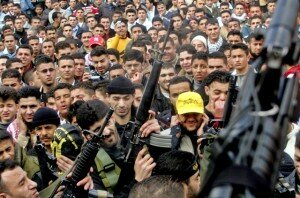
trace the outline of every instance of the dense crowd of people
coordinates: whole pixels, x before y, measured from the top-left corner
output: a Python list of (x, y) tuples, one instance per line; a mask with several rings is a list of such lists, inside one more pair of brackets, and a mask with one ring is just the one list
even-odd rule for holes
[[(44, 147), (47, 155), (54, 157), (54, 162), (46, 164), (55, 177), (61, 177), (70, 172), (76, 167), (76, 158), (85, 146), (95, 135), (101, 135), (101, 142), (91, 170), (77, 185), (84, 190), (86, 197), (129, 197), (133, 198), (158, 197), (191, 198), (199, 196), (210, 159), (211, 147), (221, 128), (225, 105), (231, 80), (235, 75), (237, 90), (243, 87), (248, 72), (259, 72), (251, 65), (263, 52), (264, 35), (268, 28), (277, 4), (275, 0), (107, 0), (2, 0), (0, 7), (0, 75), (1, 79), (0, 94), (0, 197), (39, 197), (38, 191), (43, 191), (50, 196), (50, 191), (46, 191), (51, 182), (46, 184), (36, 147), (40, 142)], [(284, 152), (277, 183), (273, 191), (274, 197), (293, 197), (300, 192), (300, 143), (299, 126), (291, 121), (287, 132), (287, 142)], [(168, 148), (150, 146), (139, 149), (131, 163), (125, 160), (131, 141), (131, 134), (136, 120), (135, 116), (143, 97), (143, 93), (153, 67), (157, 66), (158, 58), (162, 65), (147, 121), (139, 126), (140, 138), (150, 139), (155, 133), (169, 137), (171, 142)], [(115, 110), (101, 134), (99, 133), (110, 107)], [(67, 186), (63, 184), (53, 193), (55, 197), (61, 197)], [(285, 65), (286, 75), (299, 70), (299, 66)]]

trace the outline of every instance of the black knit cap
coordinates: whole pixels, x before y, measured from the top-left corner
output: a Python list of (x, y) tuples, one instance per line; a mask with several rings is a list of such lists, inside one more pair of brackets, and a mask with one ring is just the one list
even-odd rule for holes
[(58, 116), (57, 112), (52, 109), (47, 107), (44, 107), (39, 109), (35, 112), (32, 123), (32, 128), (38, 127), (38, 126), (46, 124), (53, 124), (57, 126), (61, 125), (60, 124), (60, 118)]
[(110, 94), (134, 94), (135, 92), (135, 90), (133, 84), (130, 80), (125, 77), (121, 76), (119, 76), (111, 81), (107, 88), (107, 93)]

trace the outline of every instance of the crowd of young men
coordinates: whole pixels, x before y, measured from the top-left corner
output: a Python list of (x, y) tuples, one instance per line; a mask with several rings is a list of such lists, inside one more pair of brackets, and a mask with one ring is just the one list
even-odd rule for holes
[[(66, 172), (72, 168), (75, 159), (84, 143), (89, 140), (98, 132), (110, 107), (114, 109), (113, 115), (103, 132), (103, 141), (94, 162), (93, 169), (79, 184), (89, 191), (89, 195), (93, 197), (113, 196), (120, 197), (197, 197), (209, 160), (204, 152), (200, 150), (201, 138), (210, 128), (219, 129), (232, 76), (237, 76), (236, 87), (242, 88), (249, 70), (257, 71), (251, 65), (262, 53), (264, 38), (261, 34), (269, 25), (276, 6), (276, 0), (193, 0), (157, 0), (109, 1), (69, 0), (21, 1), (2, 1), (0, 8), (0, 26), (1, 30), (0, 45), (0, 197), (38, 197), (37, 191), (44, 187), (38, 159), (34, 148), (38, 138), (45, 146), (46, 150), (57, 158), (56, 168), (52, 171), (57, 173)], [(144, 148), (138, 153), (134, 163), (128, 163), (124, 161), (135, 116), (140, 104), (154, 61), (160, 57), (163, 64), (149, 113), (149, 120), (140, 126), (140, 137), (150, 137), (153, 132), (171, 136), (172, 144), (169, 152), (151, 156), (148, 149)], [(290, 168), (284, 175), (285, 183), (280, 180), (275, 192), (293, 195), (300, 190), (294, 183), (300, 181), (299, 159), (300, 137), (296, 135), (299, 130), (298, 124), (290, 123), (289, 133), (284, 166)], [(64, 189), (60, 188), (54, 196), (59, 197)], [(167, 35), (168, 27), (172, 27)], [(296, 170), (292, 164), (294, 159)]]

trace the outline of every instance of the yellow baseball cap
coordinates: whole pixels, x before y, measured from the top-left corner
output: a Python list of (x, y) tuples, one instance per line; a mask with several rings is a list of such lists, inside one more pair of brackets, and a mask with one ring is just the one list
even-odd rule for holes
[(178, 114), (195, 113), (199, 113), (203, 114), (204, 112), (204, 106), (202, 97), (197, 93), (195, 92), (187, 92), (180, 94), (178, 98), (176, 103), (176, 107)]

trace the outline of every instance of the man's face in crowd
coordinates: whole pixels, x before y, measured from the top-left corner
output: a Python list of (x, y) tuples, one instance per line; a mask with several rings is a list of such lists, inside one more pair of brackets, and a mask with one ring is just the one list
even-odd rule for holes
[(37, 40), (33, 39), (31, 39), (30, 41), (29, 39), (29, 44), (33, 49), (33, 53), (36, 57), (40, 52), (41, 48), (41, 46), (38, 39)]
[(48, 107), (56, 111), (57, 111), (56, 103), (55, 102), (55, 98), (53, 97), (49, 97), (48, 99), (47, 97), (46, 107)]
[(267, 4), (267, 9), (269, 13), (274, 13), (274, 12), (276, 8), (276, 3), (275, 2), (271, 2)]
[(130, 61), (126, 61), (124, 65), (124, 70), (125, 68), (126, 72), (131, 79), (136, 73), (142, 73), (142, 63), (137, 61), (138, 60), (132, 60)]
[(258, 6), (254, 6), (256, 7), (250, 7), (249, 13), (250, 17), (257, 15), (258, 16), (262, 16), (262, 12), (260, 7)]
[(109, 18), (101, 18), (100, 23), (101, 24), (105, 27), (104, 28), (106, 31), (109, 30), (110, 25), (110, 21)]
[(164, 15), (165, 11), (166, 13), (166, 8), (164, 4), (159, 4), (158, 6), (157, 4), (157, 9), (160, 16)]
[(180, 82), (182, 83), (174, 84), (169, 86), (169, 90), (170, 100), (174, 108), (175, 106), (176, 108), (176, 103), (177, 99), (180, 94), (185, 92), (192, 91), (190, 87), (189, 83), (185, 82)]
[(74, 28), (77, 24), (77, 20), (76, 17), (74, 17), (70, 16), (68, 20), (70, 25)]
[(56, 125), (52, 124), (43, 124), (45, 125), (41, 125), (35, 128), (34, 130), (38, 136), (39, 136), (42, 143), (45, 144), (46, 147), (50, 147), (51, 143), (53, 139), (54, 133), (57, 127)]
[(222, 23), (226, 25), (231, 18), (231, 15), (227, 12), (226, 12), (222, 14), (221, 17)]
[(227, 98), (228, 91), (229, 85), (229, 83), (221, 83), (217, 81), (213, 81), (209, 86), (205, 86), (205, 93), (208, 95), (209, 99), (209, 103), (212, 104), (213, 108), (218, 102), (223, 105), (224, 105)]
[(240, 49), (234, 49), (236, 50), (231, 50), (231, 56), (230, 58), (233, 66), (236, 70), (240, 71), (244, 71), (248, 66), (249, 57), (248, 56), (244, 50)]
[(234, 13), (238, 16), (242, 16), (245, 12), (244, 6), (243, 6), (240, 4), (236, 5), (236, 6), (234, 10)]
[(42, 52), (45, 56), (46, 55), (50, 57), (53, 57), (55, 51), (54, 48), (53, 42), (49, 42), (51, 41), (47, 42), (44, 42), (42, 45)]
[[(103, 130), (103, 135), (105, 136), (104, 140), (102, 142), (102, 146), (105, 148), (110, 148), (114, 146), (118, 143), (119, 139), (119, 136), (117, 130), (115, 126), (115, 120), (112, 118), (111, 118), (108, 123), (105, 127), (104, 132)], [(94, 132), (97, 133), (103, 124), (104, 123), (104, 119), (102, 119), (96, 122), (91, 126), (90, 126), (89, 130)]]
[(193, 131), (197, 130), (200, 126), (203, 120), (203, 115), (199, 113), (188, 113), (184, 114), (178, 115), (178, 118), (181, 125), (188, 131)]
[(30, 97), (26, 98), (21, 98), (19, 101), (19, 108), (21, 115), (23, 119), (23, 121), (28, 122), (26, 123), (31, 123), (34, 115), (37, 110), (41, 107), (40, 105), (40, 101), (34, 97)]
[(188, 73), (192, 73), (192, 54), (190, 54), (186, 51), (184, 51), (179, 54), (179, 59), (180, 65), (183, 70)]
[(87, 19), (87, 26), (91, 29), (93, 29), (97, 23), (98, 22), (94, 19), (96, 18), (91, 17)]
[(206, 77), (208, 73), (207, 72), (207, 65), (208, 65), (206, 61), (202, 59), (194, 59), (193, 63), (192, 64), (192, 73), (195, 80), (199, 82), (203, 81), (205, 77)]
[(135, 108), (138, 108), (142, 99), (142, 97), (143, 93), (141, 89), (135, 89), (134, 101), (133, 104)]
[(119, 62), (119, 60), (117, 58), (114, 54), (108, 54), (109, 61), (113, 64), (118, 64)]
[(17, 53), (16, 56), (16, 57), (20, 59), (25, 67), (27, 67), (31, 65), (33, 58), (31, 53), (29, 49), (21, 48), (19, 48)]
[(60, 115), (64, 115), (63, 116), (67, 115), (69, 107), (71, 103), (71, 94), (69, 89), (65, 88), (63, 89), (59, 89), (54, 92), (54, 96), (57, 109), (59, 111)]
[(25, 70), (23, 63), (19, 62), (15, 62), (11, 64), (11, 69), (15, 69), (18, 70), (21, 75), (25, 74), (24, 73), (24, 68)]
[(44, 10), (40, 7), (39, 6), (35, 7), (35, 12), (37, 15), (41, 15), (43, 11)]
[(134, 98), (134, 94), (111, 94), (107, 96), (109, 97), (108, 98), (110, 106), (114, 108), (115, 111), (114, 112), (118, 117), (122, 118), (128, 115), (131, 111), (131, 109), (133, 104)]
[(163, 23), (162, 25), (161, 21), (154, 21), (152, 24), (153, 27), (157, 29), (159, 29), (163, 27)]
[(110, 63), (107, 55), (105, 54), (104, 54), (100, 56), (94, 56), (90, 57), (92, 58), (93, 65), (97, 71), (98, 73), (103, 74), (106, 72), (109, 67)]
[(9, 139), (5, 139), (0, 141), (0, 161), (3, 161), (9, 159), (14, 160), (15, 156), (15, 146), (13, 142), (13, 140)]
[(53, 41), (54, 42), (56, 42), (57, 37), (56, 32), (55, 30), (47, 30), (46, 33), (46, 38)]
[(137, 40), (138, 36), (143, 34), (142, 29), (139, 27), (136, 27), (132, 28), (132, 33), (131, 31), (132, 37), (133, 40)]
[(207, 73), (209, 74), (213, 72), (214, 71), (219, 70), (224, 71), (228, 71), (228, 68), (226, 64), (223, 59), (219, 58), (208, 58), (208, 64)]
[(102, 27), (95, 27), (93, 30), (93, 35), (95, 36), (99, 36), (99, 35), (103, 37), (104, 35), (104, 28)]
[(146, 20), (147, 15), (145, 11), (143, 10), (138, 10), (137, 16), (138, 14), (138, 19), (142, 21)]
[(22, 85), (21, 81), (17, 78), (13, 78), (14, 77), (10, 78), (6, 78), (2, 79), (2, 85), (10, 87), (16, 90), (16, 91), (20, 91), (19, 90), (22, 86)]
[(0, 61), (0, 74), (1, 76), (3, 72), (6, 68), (6, 63), (7, 59), (5, 58), (1, 58)]
[(174, 33), (170, 33), (169, 37), (171, 37), (173, 39), (174, 43), (175, 46), (179, 46), (180, 44), (179, 45), (179, 40), (178, 35)]
[[(176, 51), (175, 47), (170, 43), (172, 42), (167, 42), (164, 52), (164, 54), (162, 58), (163, 61), (166, 62), (172, 61), (175, 57), (176, 55)], [(163, 43), (159, 43), (159, 50), (162, 50), (163, 46)]]
[(56, 71), (55, 67), (53, 63), (41, 63), (38, 68), (36, 73), (42, 84), (48, 86), (52, 86), (55, 82), (56, 75)]
[(89, 39), (93, 36), (91, 32), (86, 32), (82, 34), (81, 40), (83, 44), (85, 47), (89, 47)]
[(32, 27), (36, 27), (36, 28), (40, 26), (41, 26), (41, 20), (37, 19), (32, 19), (31, 24)]
[(16, 30), (17, 30), (21, 31), (23, 28), (24, 23), (22, 19), (16, 19), (14, 25)]
[(171, 19), (175, 22), (173, 22), (174, 30), (179, 30), (181, 27), (183, 22), (181, 18), (178, 16), (176, 16)]
[(158, 38), (157, 30), (153, 29), (154, 30), (149, 30), (148, 33), (149, 34), (151, 38), (153, 43), (156, 43)]
[(4, 39), (4, 43), (5, 47), (9, 50), (7, 51), (14, 51), (15, 49), (16, 44), (16, 40), (15, 40), (14, 36), (10, 35), (8, 37), (7, 35)]
[(243, 43), (242, 42), (241, 37), (237, 35), (230, 35), (227, 37), (227, 41), (231, 44)]
[(250, 23), (250, 28), (253, 30), (257, 27), (262, 24), (262, 20), (258, 18), (254, 19), (252, 19)]
[(69, 47), (63, 49), (59, 49), (57, 54), (55, 54), (57, 59), (60, 59), (62, 56), (67, 55), (71, 55), (71, 48)]
[(159, 41), (161, 37), (162, 38), (165, 34), (166, 36), (167, 31), (164, 29), (160, 30), (158, 32), (158, 39)]
[(71, 91), (71, 102), (72, 104), (76, 102), (77, 101), (87, 101), (92, 99), (92, 96), (89, 94), (88, 94), (86, 90), (79, 88), (77, 89), (75, 89)]
[(170, 80), (176, 76), (176, 74), (174, 68), (168, 68), (166, 69), (162, 69), (160, 74), (158, 82), (160, 87), (164, 90), (167, 91), (169, 91), (169, 84)]
[(241, 29), (241, 28), (238, 22), (236, 21), (232, 21), (227, 24), (228, 30), (229, 31), (236, 30), (240, 31)]
[(136, 14), (133, 12), (128, 12), (126, 16), (126, 20), (127, 19), (129, 23), (134, 23), (136, 19)]
[(220, 35), (220, 28), (218, 24), (207, 24), (206, 29), (206, 33), (208, 36), (209, 40), (213, 41), (217, 41)]
[(125, 76), (125, 72), (124, 69), (115, 69), (110, 71), (109, 72), (109, 76), (110, 80), (112, 80), (120, 76)]
[(58, 63), (58, 69), (60, 76), (62, 79), (69, 80), (74, 79), (75, 69), (74, 64), (74, 60), (60, 60)]
[(84, 72), (85, 64), (85, 60), (83, 59), (74, 59), (75, 72), (75, 76), (78, 77), (82, 77)]
[(193, 40), (191, 43), (195, 48), (197, 51), (198, 52), (206, 52), (207, 50), (207, 49), (202, 41), (198, 40)]
[(122, 22), (120, 22), (115, 25), (115, 30), (116, 34), (117, 34), (122, 38), (126, 38), (127, 36), (127, 25), (124, 23)]
[(19, 166), (11, 170), (5, 170), (1, 175), (1, 180), (3, 184), (4, 187), (5, 185), (5, 192), (1, 193), (0, 194), (4, 197), (25, 198), (38, 198), (39, 194), (37, 190), (37, 183), (28, 178), (27, 173)]
[(249, 49), (251, 54), (255, 56), (259, 56), (263, 48), (263, 44), (264, 40), (263, 39), (259, 40), (254, 39), (256, 38), (251, 38), (250, 42), (249, 43)]
[(72, 28), (71, 26), (64, 26), (63, 29), (63, 35), (67, 38), (72, 38), (73, 37), (72, 33), (73, 35)]
[(1, 97), (0, 100), (0, 115), (1, 123), (9, 123), (13, 121), (15, 119), (17, 111), (17, 105), (14, 100), (10, 98), (11, 99), (3, 100)]

